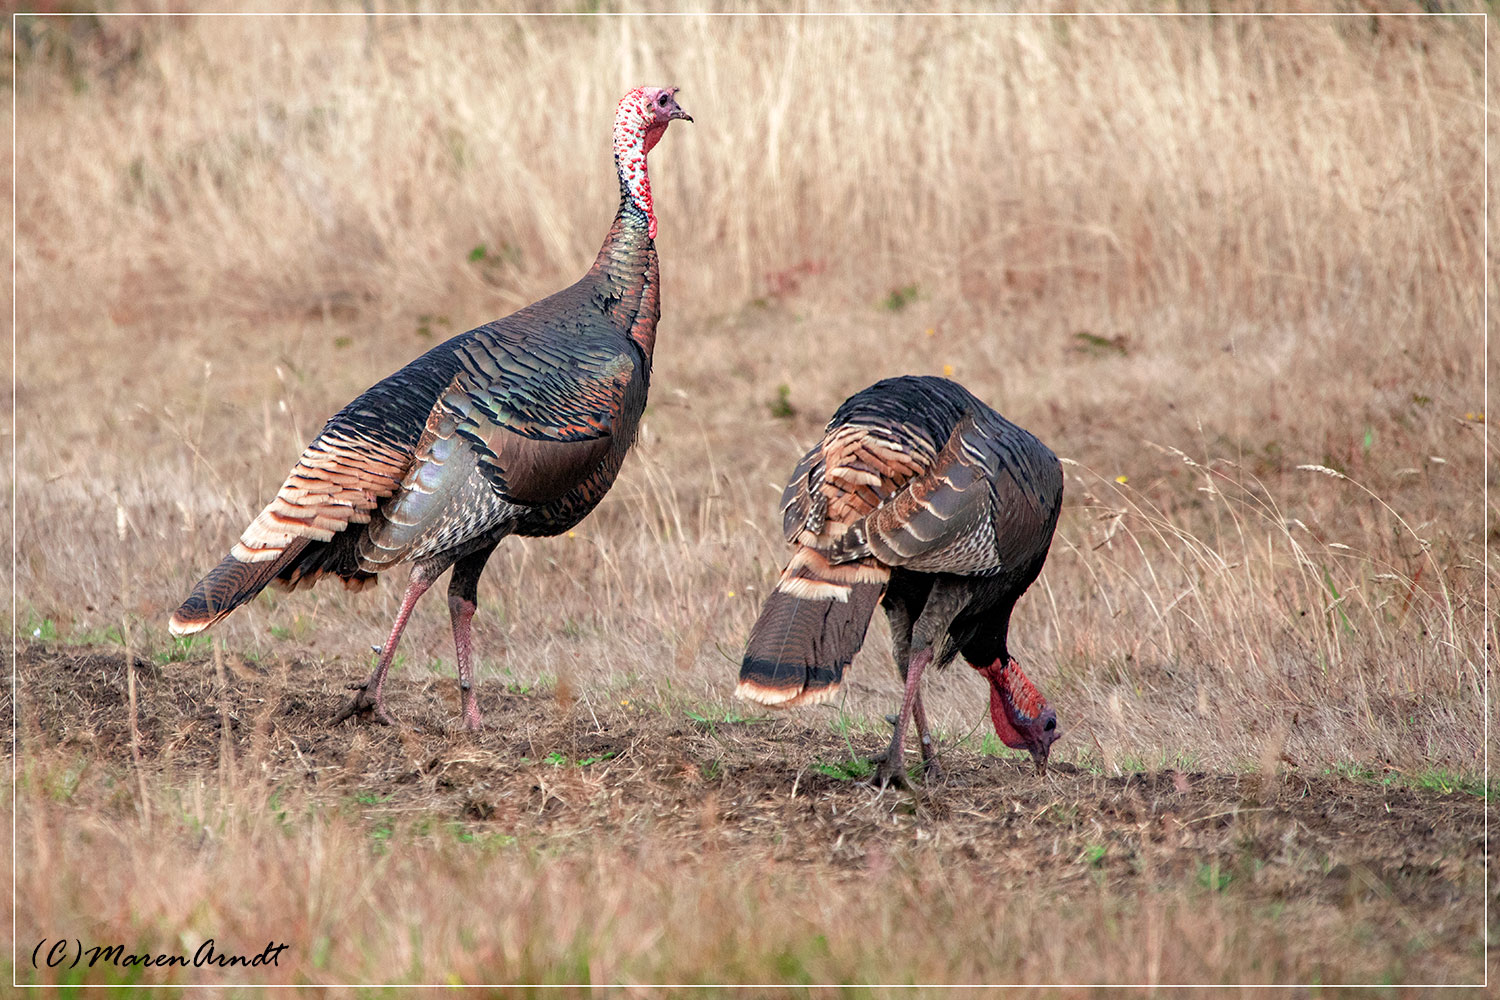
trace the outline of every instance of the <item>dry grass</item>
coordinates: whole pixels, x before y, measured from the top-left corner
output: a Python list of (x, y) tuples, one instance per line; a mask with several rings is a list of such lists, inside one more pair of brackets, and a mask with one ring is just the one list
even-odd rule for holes
[[(595, 251), (614, 207), (606, 128), (617, 92), (642, 80), (676, 83), (697, 124), (674, 128), (652, 157), (665, 293), (651, 404), (637, 451), (605, 504), (568, 539), (505, 543), (481, 586), (479, 690), (491, 727), (505, 727), (504, 685), (560, 687), (679, 713), (725, 714), (742, 640), (782, 556), (773, 510), (778, 484), (839, 400), (877, 378), (904, 372), (950, 372), (1069, 458), (1066, 509), (1046, 572), (1018, 610), (1013, 645), (1056, 705), (1066, 732), (1056, 757), (1103, 778), (1172, 765), (1221, 775), (1269, 767), (1474, 778), (1482, 768), (1483, 654), (1500, 636), (1483, 609), (1497, 510), (1484, 507), (1483, 217), (1483, 24), (1476, 19), (770, 19), (693, 17), (664, 19), (22, 19), (17, 87), (17, 628), (99, 647), (126, 623), (136, 650), (166, 658), (165, 616), (271, 493), (306, 439), (345, 400), (438, 341), (574, 280)], [(483, 860), (545, 915), (534, 938), (498, 928), (484, 940), (527, 978), (648, 980), (715, 968), (789, 982), (771, 947), (732, 962), (722, 928), (759, 919), (780, 943), (823, 925), (836, 959), (798, 957), (810, 979), (872, 979), (878, 954), (898, 978), (952, 980), (992, 926), (1032, 946), (978, 973), (1016, 979), (1356, 979), (1390, 972), (1380, 961), (1321, 966), (1291, 924), (1264, 924), (1252, 897), (1216, 894), (1204, 911), (1169, 877), (1162, 897), (1068, 891), (1044, 934), (1018, 905), (952, 879), (916, 935), (884, 879), (848, 880), (811, 862), (763, 884), (747, 856), (688, 862), (683, 880), (637, 829), (623, 841)], [(251, 863), (229, 865), (184, 827), (144, 842), (111, 793), (139, 805), (215, 781), (214, 767), (161, 771), (148, 745), (148, 782), (43, 806), (22, 794), (22, 856), (48, 873), (76, 871), (87, 842), (111, 859), (111, 882), (86, 891), (76, 878), (24, 883), (26, 916), (96, 920), (100, 900), (183, 865), (249, 899), (364, 834), (359, 816), (315, 810), (289, 841), (258, 818), (273, 786), (237, 772), (235, 801), (194, 814)], [(388, 883), (339, 910), (336, 890), (282, 894), (306, 921), (348, 923), (369, 948), (330, 959), (331, 979), (466, 977), (477, 967), (375, 904), (423, 881), (467, 897), (463, 846), (415, 840), (381, 864)], [(400, 592), (388, 583), (373, 598), (329, 591), (261, 599), (218, 629), (229, 650), (266, 670), (311, 663), (332, 682), (362, 672)], [(776, 732), (792, 748), (852, 726), (851, 748), (867, 753), (897, 690), (880, 625), (836, 708), (791, 716)], [(398, 718), (417, 687), (452, 671), (446, 617), (437, 600), (417, 611), (390, 694)], [(977, 740), (985, 708), (980, 682), (961, 669), (931, 679), (933, 721), (946, 738)], [(190, 916), (141, 899), (98, 924), (153, 929), (149, 941), (231, 920), (217, 903)], [(610, 938), (640, 881), (667, 894), (638, 941)], [(1148, 968), (1142, 929), (1203, 947)], [(653, 958), (649, 930), (687, 926), (704, 940)], [(63, 744), (53, 753), (103, 769), (122, 748)], [(571, 912), (571, 893), (592, 883), (624, 909)], [(1326, 907), (1306, 919), (1331, 940), (1359, 926)], [(909, 862), (918, 883), (956, 862), (934, 849)], [(1473, 977), (1470, 956), (1420, 967), (1447, 979)], [(394, 948), (421, 962), (373, 965)], [(717, 899), (733, 920), (697, 919)]]
[[(286, 966), (236, 981), (686, 982), (1445, 981), (1477, 970), (1482, 802), (1471, 793), (1315, 773), (1219, 775), (1175, 769), (1115, 777), (1063, 763), (1037, 781), (1027, 760), (997, 759), (973, 741), (943, 748), (949, 778), (915, 797), (847, 780), (848, 742), (870, 734), (804, 733), (794, 720), (725, 715), (557, 688), (492, 694), (504, 723), (472, 737), (452, 721), (452, 680), (405, 685), (404, 731), (328, 730), (325, 719), (339, 680), (311, 661), (264, 668), (231, 659), (221, 681), (198, 663), (139, 664), (147, 794), (135, 795), (125, 752), (132, 739), (121, 703), (125, 658), (31, 643), (23, 649), (22, 894), (17, 937), (29, 943), (67, 929), (124, 943), (131, 953), (191, 953), (206, 936), (258, 950), (263, 940), (287, 941)], [(156, 969), (146, 981), (204, 982), (204, 974)], [(22, 961), (26, 980), (78, 979), (76, 972), (35, 973)], [(129, 970), (99, 967), (82, 979), (109, 983)]]

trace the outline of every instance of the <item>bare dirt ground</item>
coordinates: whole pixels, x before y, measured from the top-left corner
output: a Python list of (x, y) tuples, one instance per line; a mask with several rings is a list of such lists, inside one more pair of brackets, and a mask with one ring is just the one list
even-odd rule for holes
[[(493, 680), (480, 689), (487, 728), (475, 737), (458, 727), (456, 682), (419, 671), (395, 678), (388, 692), (397, 728), (326, 723), (343, 698), (340, 677), (314, 663), (292, 660), (267, 668), (230, 656), (222, 698), (211, 659), (161, 664), (137, 659), (140, 747), (143, 768), (157, 778), (224, 780), (224, 769), (237, 769), (300, 799), (353, 809), (381, 837), (403, 822), (444, 823), (468, 838), (494, 838), (548, 851), (646, 837), (669, 858), (691, 859), (716, 851), (747, 865), (801, 865), (835, 877), (868, 878), (914, 845), (942, 851), (944, 867), (981, 878), (998, 890), (1075, 891), (1095, 882), (1123, 895), (1183, 884), (1263, 903), (1366, 910), (1366, 918), (1423, 946), (1411, 974), (1442, 977), (1473, 962), (1472, 930), (1481, 919), (1484, 801), (1470, 792), (1408, 787), (1397, 773), (1356, 779), (1277, 764), (1274, 773), (1093, 773), (1059, 762), (1038, 778), (1028, 761), (961, 748), (944, 754), (945, 775), (913, 791), (879, 790), (853, 777), (853, 757), (876, 749), (881, 735), (812, 725), (804, 718), (696, 719), (651, 705), (609, 704), (559, 688), (519, 692)], [(23, 697), (22, 744), (36, 740), (118, 771), (131, 760), (125, 658), (120, 652), (37, 642), (18, 650)], [(228, 741), (221, 744), (221, 712), (229, 721)]]

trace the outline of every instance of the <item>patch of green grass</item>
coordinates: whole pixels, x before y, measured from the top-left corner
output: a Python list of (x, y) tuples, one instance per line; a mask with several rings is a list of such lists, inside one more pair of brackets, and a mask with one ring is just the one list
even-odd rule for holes
[(1102, 864), (1108, 852), (1108, 846), (1104, 844), (1091, 844), (1086, 846), (1080, 857), (1082, 862), (1092, 867), (1097, 867)]
[(475, 847), (484, 852), (491, 852), (515, 846), (520, 842), (515, 835), (496, 832), (477, 832), (459, 823), (454, 823), (449, 827), (456, 842)]
[(377, 851), (382, 852), (386, 849), (394, 832), (394, 825), (389, 822), (383, 822), (372, 827), (369, 831), (369, 835)]
[(1200, 862), (1197, 868), (1196, 879), (1199, 885), (1213, 892), (1223, 892), (1233, 880), (1233, 875), (1221, 867), (1216, 859), (1206, 863)]
[(843, 781), (850, 781), (861, 780), (868, 778), (875, 773), (875, 765), (867, 758), (857, 757), (849, 760), (832, 763), (816, 763), (811, 765), (811, 769), (816, 772)]
[(42, 775), (41, 784), (48, 797), (57, 802), (66, 802), (73, 798), (88, 767), (88, 758), (78, 757), (71, 761), (64, 767), (47, 770)]
[(156, 651), (152, 658), (159, 663), (185, 662), (200, 652), (206, 652), (211, 649), (213, 640), (211, 636), (201, 633), (185, 636), (174, 636), (168, 649)]
[[(1486, 792), (1483, 776), (1467, 776), (1439, 770), (1430, 770), (1406, 778), (1406, 783), (1416, 788), (1444, 793), (1459, 792), (1483, 798)], [(1491, 789), (1500, 793), (1500, 782), (1494, 782)]]
[[(554, 767), (573, 767), (584, 768), (613, 758), (618, 755), (616, 751), (610, 751), (602, 754), (586, 756), (575, 761), (571, 760), (568, 755), (560, 751), (551, 751), (540, 761)], [(521, 763), (529, 763), (528, 758), (521, 758)]]
[(712, 736), (717, 736), (717, 725), (731, 725), (764, 723), (772, 721), (768, 716), (747, 716), (728, 708), (721, 713), (704, 708), (699, 710), (684, 710), (684, 716), (704, 729)]
[(1124, 356), (1128, 353), (1125, 335), (1117, 335), (1113, 337), (1105, 337), (1085, 331), (1079, 331), (1074, 334), (1075, 350), (1095, 356), (1110, 355)]
[(776, 398), (766, 405), (772, 418), (779, 419), (789, 419), (795, 416), (797, 411), (790, 401), (790, 386), (786, 383), (782, 383), (777, 386)]
[[(1370, 766), (1353, 762), (1339, 762), (1323, 770), (1323, 774), (1360, 782), (1446, 793), (1456, 792), (1481, 797), (1486, 793), (1483, 775), (1468, 775), (1440, 769), (1434, 769), (1413, 773), (1397, 771), (1377, 771)], [(1500, 795), (1500, 780), (1491, 781), (1491, 791)]]
[(920, 293), (919, 286), (911, 284), (892, 289), (885, 298), (881, 300), (881, 307), (892, 312), (900, 312), (919, 298)]
[(34, 618), (28, 618), (26, 626), (21, 629), (23, 634), (29, 634), (32, 639), (43, 641), (52, 641), (58, 639), (58, 630), (55, 622), (50, 618), (45, 618), (38, 620)]
[(536, 683), (523, 681), (515, 677), (511, 669), (507, 667), (504, 672), (509, 679), (506, 683), (505, 689), (507, 693), (524, 696), (529, 695), (536, 689)]
[(115, 625), (76, 630), (67, 640), (70, 644), (83, 645), (100, 645), (107, 644), (124, 646), (125, 642), (123, 634), (119, 626)]
[(991, 730), (982, 734), (979, 748), (981, 755), (999, 758), (1030, 759), (1029, 752), (1022, 750), (1016, 750), (1009, 747)]
[(581, 758), (576, 762), (576, 766), (582, 768), (611, 759), (618, 755), (616, 751), (610, 751), (603, 754), (590, 756)]

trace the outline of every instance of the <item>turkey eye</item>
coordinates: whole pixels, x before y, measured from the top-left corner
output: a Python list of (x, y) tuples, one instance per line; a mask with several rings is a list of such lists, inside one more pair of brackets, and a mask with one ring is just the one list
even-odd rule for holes
[(1055, 719), (1049, 719), (1044, 727), (1044, 731), (1053, 731), (1056, 727), (1056, 723)]
[(657, 105), (661, 107), (666, 107), (668, 102), (668, 96), (665, 94), (663, 94), (658, 97)]

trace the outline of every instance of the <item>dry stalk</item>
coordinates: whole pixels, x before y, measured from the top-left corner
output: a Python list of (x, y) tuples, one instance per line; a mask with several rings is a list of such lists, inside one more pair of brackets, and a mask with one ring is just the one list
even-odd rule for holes
[(137, 682), (131, 623), (129, 612), (129, 560), (124, 551), (128, 533), (128, 521), (124, 505), (116, 499), (116, 533), (121, 547), (119, 597), (122, 610), (121, 621), (127, 677), (128, 720), (132, 763), (137, 776), (139, 799), (139, 812), (144, 834), (149, 835), (151, 824), (148, 790), (141, 753), (137, 696)]

